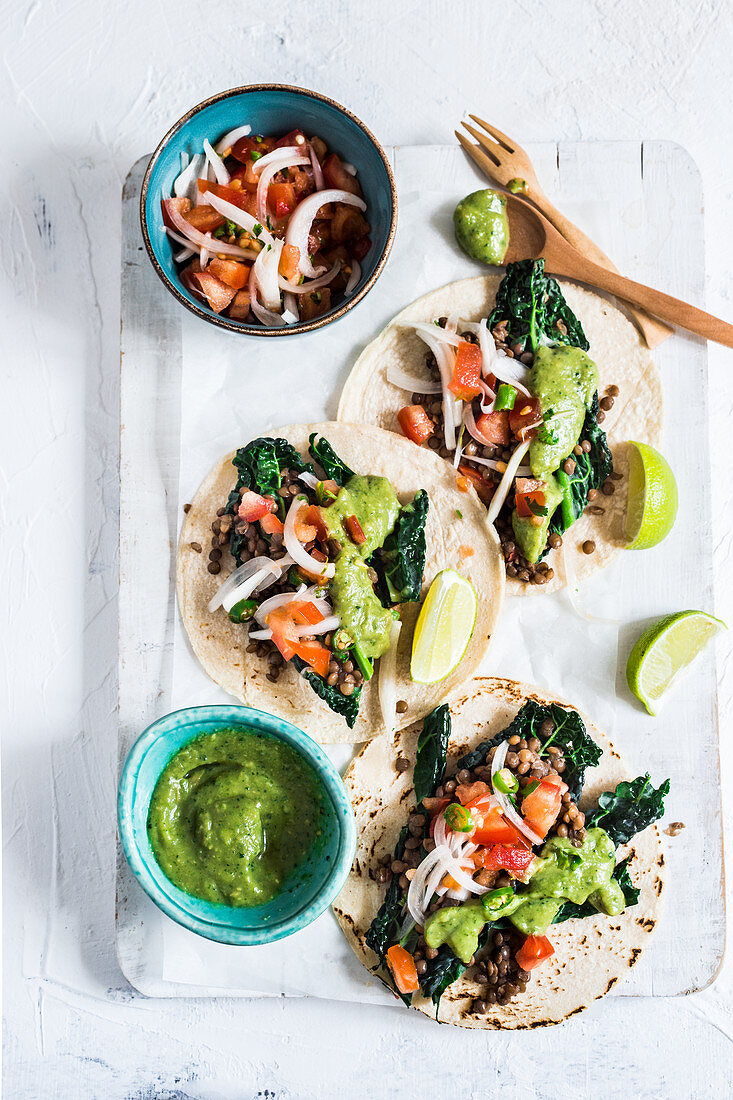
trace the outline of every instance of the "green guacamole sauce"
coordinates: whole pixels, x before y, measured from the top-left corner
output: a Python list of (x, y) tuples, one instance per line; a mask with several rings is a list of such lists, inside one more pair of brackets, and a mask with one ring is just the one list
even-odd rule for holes
[(159, 777), (149, 807), (147, 829), (154, 856), (168, 878), (188, 894), (207, 901), (243, 908), (267, 903), (280, 892), (287, 877), (300, 865), (311, 848), (322, 837), (325, 817), (324, 790), (315, 772), (289, 744), (252, 732), (224, 729), (197, 737), (174, 755)]
[[(612, 877), (615, 866), (615, 848), (608, 834), (598, 827), (588, 830), (582, 846), (576, 849), (568, 839), (554, 837), (545, 843), (530, 882), (524, 886), (520, 885), (516, 894), (504, 907), (493, 914), (492, 921), (506, 916), (525, 935), (544, 935), (566, 900), (581, 905), (589, 900), (599, 912), (614, 915), (624, 912), (625, 900), (621, 887)], [(439, 909), (427, 919), (423, 935), (428, 946), (435, 949), (446, 943), (466, 966), (478, 948), (479, 935), (488, 919), (480, 901), (470, 901), (458, 907)]]
[(596, 365), (583, 350), (569, 346), (543, 347), (537, 349), (529, 380), (529, 389), (539, 399), (542, 412), (546, 418), (540, 437), (532, 439), (529, 451), (529, 462), (533, 475), (547, 483), (547, 513), (540, 524), (533, 524), (531, 517), (520, 517), (514, 512), (512, 516), (512, 525), (516, 541), (523, 555), (531, 563), (537, 562), (545, 547), (551, 517), (563, 498), (562, 488), (553, 475), (572, 451), (581, 434), (586, 412), (598, 387), (598, 373)]
[[(335, 574), (329, 585), (335, 613), (339, 616), (342, 626), (352, 637), (366, 657), (374, 659), (383, 655), (389, 647), (390, 627), (394, 620), (389, 610), (385, 609), (375, 594), (366, 561), (384, 542), (393, 529), (399, 514), (400, 504), (391, 482), (382, 477), (356, 474), (346, 483), (331, 506), (321, 509), (330, 536), (340, 541), (342, 548), (335, 562)], [(364, 544), (356, 545), (344, 531), (343, 520), (352, 515), (356, 517), (366, 537)]]
[(501, 265), (507, 250), (509, 239), (509, 231), (506, 210), (506, 198), (501, 194), (489, 189), (482, 189), (470, 194), (460, 201), (456, 207), (453, 216), (455, 233), (458, 244), (470, 257), (490, 265)]

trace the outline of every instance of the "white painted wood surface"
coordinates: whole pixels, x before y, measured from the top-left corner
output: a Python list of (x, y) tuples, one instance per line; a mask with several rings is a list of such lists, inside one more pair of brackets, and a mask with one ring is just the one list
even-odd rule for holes
[[(146, 723), (175, 706), (227, 699), (202, 673), (188, 651), (175, 615), (170, 559), (183, 505), (218, 454), (264, 428), (286, 421), (332, 415), (341, 381), (362, 346), (401, 305), (436, 285), (472, 272), (449, 238), (449, 217), (456, 199), (481, 181), (457, 147), (402, 147), (393, 153), (400, 198), (400, 231), (388, 269), (362, 308), (318, 338), (293, 339), (275, 349), (218, 332), (187, 317), (158, 283), (139, 244), (136, 203), (143, 162), (130, 173), (123, 198), (123, 263), (120, 662), (120, 747), (123, 754)], [(631, 703), (622, 675), (628, 649), (647, 621), (679, 606), (712, 607), (712, 543), (708, 481), (686, 461), (688, 391), (695, 392), (694, 436), (707, 456), (706, 351), (700, 340), (676, 337), (656, 352), (668, 399), (664, 450), (679, 475), (682, 504), (674, 539), (653, 553), (629, 555), (590, 584), (583, 597), (595, 612), (626, 620), (620, 631), (580, 623), (561, 596), (538, 601), (509, 601), (490, 671), (538, 682), (573, 699), (601, 724), (638, 769), (673, 778), (666, 820), (684, 820), (689, 827), (667, 846), (670, 869), (666, 916), (652, 947), (617, 995), (670, 995), (705, 987), (717, 972), (725, 939), (714, 659), (709, 653), (659, 722), (654, 722)], [(694, 302), (703, 283), (702, 208), (698, 174), (686, 153), (674, 144), (653, 143), (529, 145), (541, 179), (560, 207), (591, 233), (624, 271)], [(329, 913), (300, 935), (272, 949), (241, 950), (208, 944), (176, 927), (147, 900), (121, 860), (118, 883), (118, 952), (123, 971), (134, 986), (153, 996), (300, 994), (388, 1003), (382, 990), (354, 964)], [(707, 874), (692, 880), (687, 869), (703, 864)], [(544, 645), (543, 638), (567, 637), (566, 646)], [(276, 359), (279, 375), (275, 393), (269, 379)], [(577, 651), (585, 652), (583, 674), (578, 673)], [(679, 939), (696, 947), (679, 954)]]

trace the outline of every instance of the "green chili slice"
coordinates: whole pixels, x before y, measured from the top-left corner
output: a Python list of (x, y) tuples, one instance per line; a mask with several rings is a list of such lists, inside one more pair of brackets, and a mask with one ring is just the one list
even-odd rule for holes
[(483, 895), (482, 902), (485, 912), (489, 915), (494, 915), (513, 899), (514, 894), (512, 888), (508, 886), (489, 891)]
[(509, 782), (502, 773), (503, 769), (493, 776), (493, 786), (501, 792), (508, 795), (517, 791), (519, 786), (518, 779), (510, 773), (511, 778)]
[(454, 831), (463, 832), (467, 832), (471, 831), (474, 825), (470, 812), (464, 806), (459, 803), (451, 803), (444, 811), (445, 820), (448, 827)]
[(242, 599), (232, 606), (228, 614), (229, 618), (232, 622), (239, 623), (247, 621), (253, 618), (258, 606), (257, 601), (248, 599)]
[(505, 409), (510, 410), (514, 409), (517, 393), (517, 389), (509, 384), (501, 383), (498, 389), (495, 402), (495, 410), (498, 411)]

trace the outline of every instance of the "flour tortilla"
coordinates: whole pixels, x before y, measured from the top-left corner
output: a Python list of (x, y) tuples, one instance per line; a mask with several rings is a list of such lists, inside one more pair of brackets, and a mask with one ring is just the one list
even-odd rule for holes
[[(662, 429), (662, 397), (660, 376), (639, 333), (622, 312), (604, 297), (564, 280), (558, 280), (569, 306), (580, 320), (590, 345), (589, 354), (598, 366), (600, 397), (608, 386), (615, 384), (620, 389), (612, 410), (606, 412), (603, 423), (613, 455), (614, 469), (623, 475), (612, 497), (601, 497), (596, 503), (605, 509), (603, 516), (584, 514), (563, 537), (563, 549), (550, 552), (544, 559), (554, 570), (554, 579), (540, 587), (507, 577), (507, 593), (530, 596), (560, 588), (567, 583), (568, 573), (564, 557), (569, 557), (570, 575), (581, 581), (609, 564), (625, 546), (624, 527), (630, 449), (627, 441), (642, 441), (658, 447)], [(398, 433), (397, 411), (412, 400), (410, 394), (386, 380), (390, 364), (422, 378), (430, 375), (425, 365), (426, 345), (408, 326), (457, 312), (463, 320), (476, 321), (488, 316), (494, 305), (501, 277), (489, 274), (458, 281), (429, 293), (402, 310), (376, 339), (365, 348), (348, 376), (340, 401), (337, 418), (351, 422), (360, 421)], [(589, 538), (597, 544), (594, 554), (585, 556), (580, 547)]]
[[(660, 917), (665, 874), (665, 860), (658, 828), (653, 825), (617, 851), (617, 861), (630, 854), (629, 872), (636, 887), (641, 889), (639, 902), (620, 915), (573, 919), (552, 927), (549, 934), (556, 953), (533, 974), (525, 992), (504, 1006), (491, 1006), (486, 1014), (472, 1014), (472, 999), (482, 996), (482, 987), (465, 975), (447, 989), (440, 1002), (439, 1021), (471, 1028), (498, 1029), (534, 1028), (556, 1023), (579, 1012), (607, 993), (636, 964)], [(365, 747), (353, 762), (344, 778), (356, 813), (358, 845), (351, 873), (333, 908), (349, 943), (363, 964), (370, 970), (378, 964), (378, 957), (365, 945), (364, 937), (383, 900), (386, 889), (370, 877), (381, 857), (394, 851), (398, 835), (414, 805), (412, 768), (400, 774), (395, 765), (400, 756), (414, 763), (420, 723)], [(449, 747), (449, 763), (469, 749), (507, 727), (527, 698), (544, 703), (572, 704), (531, 686), (506, 679), (479, 677), (451, 705), (452, 735)], [(606, 737), (582, 714), (589, 734), (604, 750), (598, 767), (588, 771), (580, 808), (595, 806), (599, 792), (614, 788), (620, 780), (634, 777)], [(412, 1004), (434, 1020), (435, 1006), (431, 1000), (414, 996)]]
[[(420, 452), (406, 440), (376, 428), (332, 422), (282, 427), (266, 434), (284, 437), (306, 457), (310, 433), (316, 432), (326, 437), (339, 455), (354, 471), (388, 477), (403, 504), (411, 500), (419, 489), (426, 488), (430, 499), (426, 528), (427, 553), (422, 596), (439, 571), (450, 566), (468, 579), (478, 595), (477, 621), (464, 658), (448, 679), (434, 686), (415, 684), (408, 677), (412, 637), (419, 608), (418, 603), (402, 604), (402, 628), (398, 650), (398, 699), (408, 702), (408, 711), (397, 719), (403, 726), (430, 712), (445, 696), (458, 691), (472, 677), (486, 654), (502, 606), (504, 591), (504, 570), (497, 535), (485, 524), (485, 511), (477, 498), (458, 491), (450, 468), (432, 452)], [(310, 686), (289, 663), (275, 684), (267, 680), (267, 660), (246, 652), (248, 628), (231, 622), (222, 608), (209, 613), (208, 602), (235, 564), (227, 549), (223, 557), (221, 574), (212, 577), (207, 570), (212, 521), (218, 509), (224, 505), (237, 477), (230, 453), (215, 466), (198, 491), (183, 524), (178, 551), (177, 592), (182, 619), (194, 652), (211, 679), (245, 704), (268, 711), (292, 722), (321, 743), (362, 742), (385, 732), (378, 697), (378, 663), (374, 678), (363, 687), (359, 716), (352, 729), (318, 697)], [(193, 550), (192, 542), (205, 547), (203, 554)]]

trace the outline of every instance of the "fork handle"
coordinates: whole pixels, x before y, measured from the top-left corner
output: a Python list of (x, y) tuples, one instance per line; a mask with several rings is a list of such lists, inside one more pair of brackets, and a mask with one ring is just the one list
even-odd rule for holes
[[(538, 208), (569, 243), (590, 260), (599, 266), (607, 268), (611, 272), (618, 273), (618, 270), (609, 258), (587, 235), (556, 208), (539, 188), (535, 188), (530, 191), (529, 196)], [(669, 337), (673, 331), (669, 326), (651, 316), (645, 311), (630, 306), (629, 310), (650, 349), (656, 347)]]
[(733, 348), (733, 325), (726, 322), (700, 309), (664, 293), (626, 278), (617, 273), (599, 265), (579, 254), (569, 262), (548, 265), (553, 274), (564, 275), (608, 292), (674, 325), (718, 343)]

